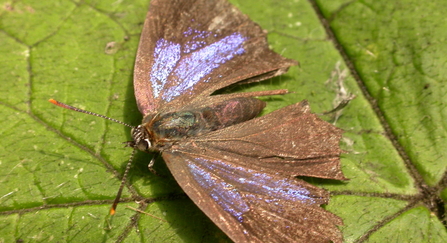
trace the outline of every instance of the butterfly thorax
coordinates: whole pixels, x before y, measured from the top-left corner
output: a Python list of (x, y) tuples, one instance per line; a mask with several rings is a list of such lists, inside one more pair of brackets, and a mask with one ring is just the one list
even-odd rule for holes
[(161, 151), (170, 147), (177, 142), (183, 139), (191, 137), (195, 137), (239, 123), (249, 120), (257, 116), (265, 106), (265, 102), (259, 100), (254, 98), (233, 98), (196, 109), (173, 112), (161, 113), (145, 116), (143, 124), (138, 126), (132, 130), (132, 136), (134, 141), (129, 145), (145, 152), (156, 152)]

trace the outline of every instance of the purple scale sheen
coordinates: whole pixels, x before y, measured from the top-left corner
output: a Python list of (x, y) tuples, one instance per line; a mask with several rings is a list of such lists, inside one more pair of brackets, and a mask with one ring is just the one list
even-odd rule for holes
[(179, 84), (178, 85), (170, 87), (163, 94), (163, 99), (168, 102), (180, 95), (191, 89), (200, 81), (214, 70), (233, 58), (237, 55), (242, 55), (245, 51), (242, 44), (248, 39), (237, 32), (227, 36), (216, 42), (195, 51), (179, 61), (179, 62), (175, 69), (174, 69), (171, 77), (177, 79), (170, 82)]
[(180, 59), (181, 48), (180, 44), (175, 43), (168, 41), (164, 39), (157, 40), (156, 46), (154, 52), (154, 63), (151, 70), (150, 75), (150, 81), (152, 85), (154, 97), (157, 98), (160, 94), (164, 87), (168, 81), (167, 79), (169, 75), (173, 70), (177, 63)]
[(194, 178), (200, 185), (202, 187), (206, 189), (210, 192), (210, 196), (227, 212), (234, 216), (238, 221), (242, 222), (243, 220), (242, 214), (249, 210), (249, 206), (244, 202), (242, 197), (238, 191), (234, 189), (232, 185), (227, 183), (219, 178), (214, 177), (211, 173), (201, 168), (188, 160), (187, 164), (190, 169)]
[(186, 37), (190, 36), (194, 34), (193, 39), (202, 38), (206, 38), (208, 37), (213, 33), (209, 31), (202, 31), (194, 29), (190, 27), (189, 27), (187, 31), (183, 32), (185, 38)]
[(269, 195), (272, 199), (265, 199), (265, 201), (270, 203), (277, 202), (282, 199), (289, 201), (298, 201), (300, 202), (314, 204), (315, 202), (310, 192), (305, 188), (297, 184), (295, 180), (286, 178), (278, 180), (265, 173), (238, 166), (231, 166), (231, 164), (218, 160), (213, 160), (195, 159), (202, 166), (213, 172), (216, 176), (227, 182), (237, 184), (237, 188), (241, 191), (251, 192), (256, 194)]
[[(232, 165), (219, 160), (209, 160), (201, 158), (197, 158), (193, 161), (188, 161), (187, 165), (190, 169), (194, 178), (201, 186), (209, 191), (211, 196), (224, 210), (232, 215), (241, 222), (243, 221), (243, 214), (249, 210), (249, 206), (246, 204), (245, 200), (251, 201), (262, 200), (268, 204), (273, 204), (277, 206), (278, 213), (283, 211), (281, 200), (305, 202), (306, 203), (315, 203), (308, 190), (300, 186), (292, 179), (286, 179), (276, 180), (267, 174), (242, 167)], [(260, 198), (257, 194), (269, 196), (265, 198)], [(245, 194), (243, 199), (241, 192)]]
[(193, 35), (192, 38), (193, 41), (188, 41), (182, 49), (183, 49), (183, 53), (187, 54), (200, 48), (201, 48), (207, 44), (208, 43), (204, 40), (207, 38), (212, 34), (212, 32), (206, 31), (201, 31), (190, 28), (188, 28), (188, 30), (184, 32), (184, 36), (187, 37)]
[(186, 43), (184, 48), (183, 49), (183, 53), (187, 54), (200, 48), (201, 48), (206, 45), (206, 42), (204, 41), (190, 41)]

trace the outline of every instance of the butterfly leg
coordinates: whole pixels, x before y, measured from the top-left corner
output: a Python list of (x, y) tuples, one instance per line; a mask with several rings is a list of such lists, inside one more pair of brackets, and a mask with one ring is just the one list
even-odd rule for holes
[(156, 157), (158, 157), (158, 155), (154, 155), (151, 160), (149, 164), (148, 163), (148, 168), (151, 172), (155, 172), (153, 168), (153, 167), (155, 163)]
[(157, 172), (153, 167), (157, 158), (159, 157), (159, 154), (155, 154), (150, 161), (148, 165), (148, 169), (150, 172), (156, 176), (161, 177), (166, 177), (162, 175)]

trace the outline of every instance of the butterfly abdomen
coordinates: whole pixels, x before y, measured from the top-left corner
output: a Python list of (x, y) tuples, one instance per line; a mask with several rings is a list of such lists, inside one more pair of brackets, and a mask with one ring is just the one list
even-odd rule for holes
[(202, 107), (198, 109), (183, 111), (164, 113), (154, 117), (151, 121), (144, 125), (147, 130), (151, 131), (157, 141), (161, 141), (165, 139), (171, 140), (176, 140), (184, 138), (197, 136), (249, 120), (257, 116), (265, 106), (265, 102), (259, 100), (254, 98), (234, 98), (228, 100)]

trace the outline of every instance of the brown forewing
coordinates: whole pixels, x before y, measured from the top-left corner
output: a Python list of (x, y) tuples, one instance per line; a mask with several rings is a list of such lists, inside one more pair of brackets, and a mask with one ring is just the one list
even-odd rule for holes
[[(289, 66), (296, 65), (296, 61), (282, 57), (269, 49), (265, 36), (265, 32), (245, 15), (225, 0), (208, 0), (204, 1), (184, 0), (175, 0), (165, 1), (153, 0), (144, 24), (137, 55), (134, 72), (134, 90), (140, 112), (145, 116), (150, 113), (181, 110), (186, 105), (191, 103), (195, 100), (201, 100), (219, 89), (243, 80), (258, 81), (284, 73)], [(248, 39), (243, 44), (245, 53), (236, 57), (217, 68), (194, 86), (193, 90), (175, 98), (166, 105), (166, 101), (159, 97), (154, 97), (153, 88), (149, 79), (149, 73), (154, 63), (154, 52), (157, 41), (163, 39), (184, 45), (191, 40), (185, 37), (184, 32), (191, 28), (200, 31), (206, 31), (214, 33), (205, 39), (206, 45), (210, 45), (235, 32), (240, 33)], [(176, 77), (167, 77), (170, 82), (163, 90), (178, 84), (172, 82)], [(186, 58), (189, 54), (183, 53), (180, 60)]]

